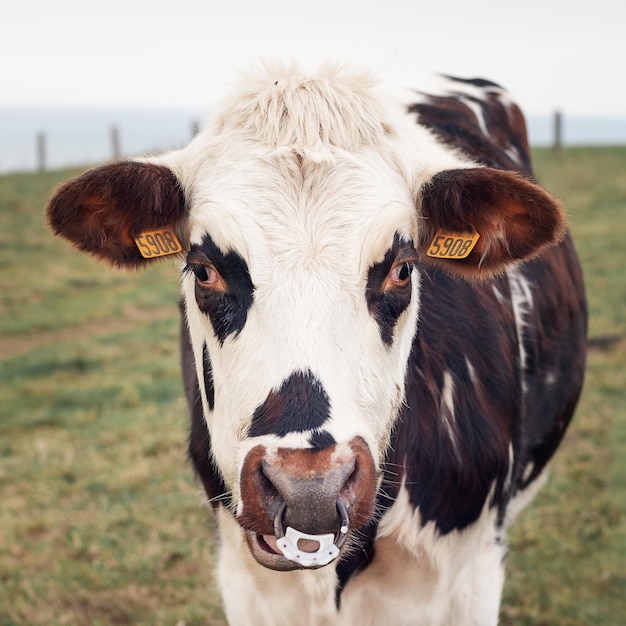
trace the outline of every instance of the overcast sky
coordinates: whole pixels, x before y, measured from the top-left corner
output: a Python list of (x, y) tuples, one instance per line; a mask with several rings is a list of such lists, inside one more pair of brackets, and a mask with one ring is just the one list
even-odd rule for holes
[(307, 66), (324, 59), (339, 59), (374, 68), (378, 73), (391, 66), (409, 66), (466, 77), (483, 76), (509, 87), (528, 115), (551, 114), (557, 107), (570, 115), (626, 117), (626, 46), (624, 39), (626, 4), (621, 0), (471, 0), (306, 0), (126, 0), (0, 0), (0, 105), (163, 107), (206, 108), (236, 79), (235, 69), (248, 67), (260, 58), (304, 59)]

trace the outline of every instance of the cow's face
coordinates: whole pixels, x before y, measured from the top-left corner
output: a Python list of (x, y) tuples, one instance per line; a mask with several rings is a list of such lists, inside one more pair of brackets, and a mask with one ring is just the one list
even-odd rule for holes
[[(214, 462), (231, 497), (232, 512), (243, 529), (253, 555), (261, 564), (278, 569), (321, 566), (336, 557), (350, 532), (363, 527), (375, 513), (376, 493), (393, 424), (404, 397), (405, 370), (419, 318), (420, 268), (428, 262), (470, 279), (484, 278), (513, 261), (529, 257), (559, 238), (565, 226), (559, 206), (539, 187), (510, 172), (471, 167), (437, 145), (427, 134), (396, 125), (373, 95), (349, 81), (335, 91), (328, 81), (296, 83), (278, 93), (273, 81), (221, 119), (187, 149), (158, 159), (109, 165), (91, 171), (59, 188), (49, 204), (48, 215), (52, 228), (80, 247), (117, 265), (134, 266), (145, 263), (133, 239), (145, 231), (166, 228), (179, 234), (185, 256), (182, 284), (197, 373)], [(480, 239), (466, 256), (452, 259), (429, 258), (426, 253), (433, 240), (447, 242), (446, 233), (479, 233)]]
[[(373, 514), (377, 477), (403, 394), (404, 374), (418, 315), (419, 281), (415, 243), (417, 216), (407, 185), (373, 150), (357, 159), (348, 154), (338, 155), (334, 163), (309, 161), (293, 153), (272, 158), (225, 159), (193, 185), (189, 220), (190, 244), (183, 276), (183, 291), (214, 458), (232, 495), (238, 518), (245, 528), (266, 538), (261, 545), (267, 547), (283, 502), (285, 525), (314, 536), (339, 531), (338, 499), (343, 502), (352, 526), (366, 523)], [(284, 560), (269, 552), (254, 552), (264, 562), (285, 567)]]

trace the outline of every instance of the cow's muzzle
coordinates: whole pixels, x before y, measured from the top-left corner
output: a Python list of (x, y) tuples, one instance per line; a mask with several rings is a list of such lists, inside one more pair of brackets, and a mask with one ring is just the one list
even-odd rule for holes
[(237, 520), (246, 531), (246, 537), (254, 558), (261, 564), (272, 569), (282, 570), (322, 567), (338, 557), (351, 530), (357, 530), (369, 522), (375, 511), (376, 473), (373, 459), (365, 442), (358, 437), (345, 444), (335, 444), (322, 450), (280, 448), (272, 452), (260, 445), (252, 449), (245, 458), (241, 474), (240, 489), (243, 508)]

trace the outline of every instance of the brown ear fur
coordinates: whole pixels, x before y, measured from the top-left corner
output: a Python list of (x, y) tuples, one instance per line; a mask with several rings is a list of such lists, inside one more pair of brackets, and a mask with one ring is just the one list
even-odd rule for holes
[[(476, 168), (443, 171), (435, 175), (421, 190), (421, 207), (420, 234), (418, 247), (427, 262), (439, 265), (451, 273), (471, 278), (484, 278), (504, 270), (507, 264), (535, 256), (547, 247), (559, 242), (564, 235), (566, 227), (565, 215), (558, 201), (540, 187), (515, 172), (498, 170), (490, 168)], [(454, 233), (465, 233), (478, 232), (480, 237), (475, 247), (467, 258), (450, 260), (427, 257), (426, 253), (438, 230)]]
[(54, 193), (48, 203), (46, 212), (49, 224), (54, 233), (66, 238), (81, 250), (103, 259), (116, 266), (136, 267), (144, 264), (149, 260), (142, 257), (133, 239), (142, 232), (170, 227), (183, 241), (181, 230), (186, 211), (183, 191), (173, 172), (165, 166), (148, 163), (132, 162), (120, 162), (95, 168), (76, 178), (63, 183)]

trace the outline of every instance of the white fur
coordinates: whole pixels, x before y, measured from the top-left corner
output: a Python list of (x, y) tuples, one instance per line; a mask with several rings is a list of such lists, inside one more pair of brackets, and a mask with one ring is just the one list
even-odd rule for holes
[(406, 489), (402, 487), (395, 503), (382, 519), (379, 530), (374, 560), (370, 567), (349, 582), (342, 596), (341, 624), (436, 626), (456, 625), (491, 626), (496, 625), (503, 579), (503, 548), (498, 544), (494, 512), (485, 507), (478, 521), (463, 531), (454, 531), (444, 536), (439, 535), (433, 522), (424, 525), (420, 519), (420, 513), (410, 504)]
[(453, 377), (450, 371), (446, 370), (443, 375), (443, 384), (441, 392), (440, 412), (440, 419), (443, 425), (447, 435), (450, 440), (456, 457), (460, 459), (459, 447), (457, 436), (456, 420), (454, 402), (454, 394), (455, 390)]
[(522, 387), (524, 391), (528, 390), (525, 378), (525, 371), (527, 359), (523, 338), (523, 333), (528, 324), (528, 319), (533, 307), (533, 297), (530, 283), (523, 275), (519, 267), (516, 265), (508, 268), (506, 274), (508, 278), (511, 291), (511, 298), (518, 339), (518, 343), (520, 354), (520, 367), (522, 379)]

